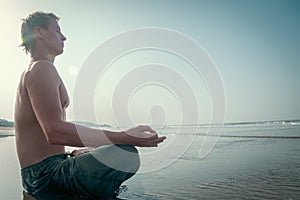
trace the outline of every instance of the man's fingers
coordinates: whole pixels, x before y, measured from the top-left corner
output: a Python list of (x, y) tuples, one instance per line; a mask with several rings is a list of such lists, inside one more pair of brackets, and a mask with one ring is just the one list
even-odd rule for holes
[(148, 137), (148, 140), (153, 140), (158, 138), (158, 135), (156, 133), (152, 133), (154, 134), (148, 135), (151, 137)]
[(124, 132), (128, 135), (132, 137), (132, 144), (142, 147), (157, 147), (159, 143), (163, 142), (166, 138), (167, 137), (161, 136), (163, 137), (159, 137), (155, 130), (153, 130), (150, 126), (144, 125), (139, 125)]
[(157, 138), (156, 141), (158, 143), (164, 142), (163, 141), (167, 138), (164, 136)]
[(159, 143), (163, 142), (166, 138), (165, 136), (161, 136), (163, 137), (159, 137), (153, 140), (148, 143), (149, 145), (149, 146), (153, 147), (157, 147)]
[(150, 141), (148, 137), (147, 140), (149, 141), (140, 145), (137, 146), (144, 147), (158, 147), (158, 144), (164, 141), (166, 138), (165, 136), (159, 137), (155, 136), (158, 138), (154, 138), (151, 140)]
[(151, 126), (145, 125), (139, 125), (138, 127), (142, 130), (140, 131), (152, 133), (156, 133), (157, 132), (150, 127)]

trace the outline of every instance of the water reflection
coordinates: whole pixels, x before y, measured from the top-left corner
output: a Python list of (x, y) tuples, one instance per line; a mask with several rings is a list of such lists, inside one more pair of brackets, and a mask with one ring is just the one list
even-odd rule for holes
[[(34, 195), (34, 197), (26, 192), (24, 190), (23, 193), (23, 200), (98, 200), (96, 199), (92, 199), (85, 197), (64, 195), (48, 194), (44, 194)], [(115, 198), (101, 199), (97, 199), (100, 200), (123, 200), (122, 198), (114, 197)]]
[(33, 196), (29, 194), (24, 191), (23, 192), (23, 200), (90, 200), (86, 198), (72, 196), (64, 195), (47, 194), (43, 194), (35, 195)]
[(36, 200), (36, 199), (24, 191), (23, 192), (23, 200)]

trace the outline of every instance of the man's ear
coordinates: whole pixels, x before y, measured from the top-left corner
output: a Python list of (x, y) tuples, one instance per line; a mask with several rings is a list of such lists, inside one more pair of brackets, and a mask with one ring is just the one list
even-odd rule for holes
[(33, 30), (34, 36), (38, 39), (44, 40), (43, 39), (45, 33), (45, 30), (40, 27), (36, 26), (33, 28)]

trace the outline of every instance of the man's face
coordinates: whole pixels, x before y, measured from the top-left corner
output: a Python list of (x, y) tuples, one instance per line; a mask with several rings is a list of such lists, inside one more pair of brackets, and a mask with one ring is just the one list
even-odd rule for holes
[(56, 20), (52, 19), (48, 26), (48, 30), (45, 30), (44, 40), (43, 41), (44, 45), (48, 48), (49, 53), (53, 55), (58, 55), (62, 53), (63, 51), (64, 46), (64, 42), (66, 39), (64, 35), (62, 34), (59, 26)]

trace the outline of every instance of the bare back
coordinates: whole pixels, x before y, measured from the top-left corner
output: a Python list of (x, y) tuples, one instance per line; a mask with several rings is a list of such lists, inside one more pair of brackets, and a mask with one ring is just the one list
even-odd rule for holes
[[(58, 89), (58, 93), (57, 97), (59, 102), (61, 103), (61, 107), (60, 116), (62, 120), (65, 120), (65, 109), (69, 103), (68, 95), (65, 87), (59, 76), (56, 71), (55, 67), (48, 61), (39, 61), (32, 64), (25, 70), (21, 76), (17, 91), (15, 106), (15, 123), (16, 141), (17, 151), (21, 167), (23, 168), (39, 162), (51, 155), (60, 154), (65, 152), (64, 146), (60, 145), (53, 145), (49, 144), (42, 128), (36, 116), (35, 109), (32, 105), (32, 99), (34, 95), (34, 90), (30, 93), (28, 90), (28, 79), (33, 78), (37, 79), (38, 76), (41, 80), (38, 81), (42, 81), (44, 80), (49, 82), (49, 84), (57, 85)], [(47, 98), (47, 91), (43, 91), (46, 92), (43, 94), (38, 93), (37, 95), (43, 96), (43, 98)], [(49, 74), (49, 73), (54, 74), (51, 78), (43, 78)], [(45, 104), (45, 112), (47, 112), (47, 104)], [(41, 92), (44, 88), (39, 88)], [(41, 86), (35, 86), (38, 87), (43, 87), (42, 83)]]

